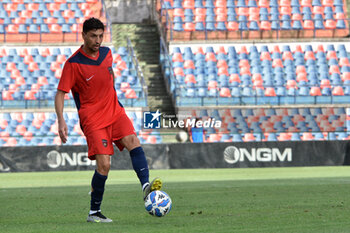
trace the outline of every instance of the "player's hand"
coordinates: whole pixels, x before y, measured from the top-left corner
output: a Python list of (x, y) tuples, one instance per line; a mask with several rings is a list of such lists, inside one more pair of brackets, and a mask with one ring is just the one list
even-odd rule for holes
[(62, 142), (62, 143), (66, 143), (67, 142), (68, 134), (68, 128), (64, 119), (63, 120), (59, 120), (58, 123), (58, 131), (60, 138)]

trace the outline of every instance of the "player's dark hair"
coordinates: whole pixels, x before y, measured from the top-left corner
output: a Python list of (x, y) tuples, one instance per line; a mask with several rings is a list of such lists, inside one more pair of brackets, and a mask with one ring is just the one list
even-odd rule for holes
[(98, 19), (93, 17), (91, 18), (90, 18), (84, 21), (83, 26), (83, 32), (86, 33), (91, 30), (96, 30), (100, 29), (104, 30), (104, 24)]

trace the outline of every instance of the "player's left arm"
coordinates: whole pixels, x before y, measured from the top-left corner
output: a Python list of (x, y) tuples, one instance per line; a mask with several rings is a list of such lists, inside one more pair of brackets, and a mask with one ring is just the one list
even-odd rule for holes
[(110, 63), (108, 68), (111, 76), (112, 76), (113, 80), (113, 87), (115, 84), (115, 76), (113, 68), (113, 58), (111, 48), (109, 51), (110, 61)]

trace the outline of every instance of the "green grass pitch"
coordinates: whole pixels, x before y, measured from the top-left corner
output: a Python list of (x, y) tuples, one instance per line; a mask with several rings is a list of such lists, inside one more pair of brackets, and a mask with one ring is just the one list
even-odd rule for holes
[(174, 170), (151, 170), (151, 177), (160, 176), (164, 183), (163, 189), (172, 197), (173, 209), (166, 217), (159, 218), (148, 215), (144, 208), (141, 189), (134, 171), (111, 171), (107, 183), (102, 210), (105, 215), (113, 219), (114, 223), (106, 224), (87, 223), (86, 219), (89, 208), (89, 198), (90, 182), (93, 171), (26, 173), (0, 173), (0, 232), (36, 232), (70, 232), (74, 233), (99, 232), (211, 232), (319, 232), (350, 232), (350, 167), (302, 167), (297, 168), (265, 168)]

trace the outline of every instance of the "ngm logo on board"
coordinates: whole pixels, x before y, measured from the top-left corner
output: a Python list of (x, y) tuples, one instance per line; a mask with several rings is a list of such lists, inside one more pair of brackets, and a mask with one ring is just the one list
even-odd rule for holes
[(283, 150), (278, 149), (280, 148), (252, 148), (249, 150), (245, 148), (238, 148), (234, 146), (228, 146), (224, 151), (224, 159), (227, 163), (232, 164), (234, 164), (238, 162), (250, 161), (251, 162), (274, 162), (278, 161), (285, 162), (285, 161), (290, 162), (292, 161), (292, 149), (290, 148), (286, 148)]
[[(195, 128), (193, 127), (202, 128), (220, 128), (222, 123), (220, 120), (216, 120), (215, 118), (207, 118), (206, 120), (196, 119), (191, 116), (177, 115), (163, 115), (163, 117), (161, 120), (162, 113), (160, 113), (158, 109), (156, 112), (144, 112), (143, 115), (143, 127), (146, 129), (151, 129), (170, 128), (189, 128), (187, 127)], [(185, 120), (172, 120), (176, 118), (175, 117), (178, 119), (187, 119)]]
[(72, 152), (74, 153), (59, 152), (55, 150), (53, 150), (47, 153), (47, 163), (50, 168), (55, 168), (69, 166), (95, 166), (97, 161), (88, 159), (88, 153), (86, 152)]

